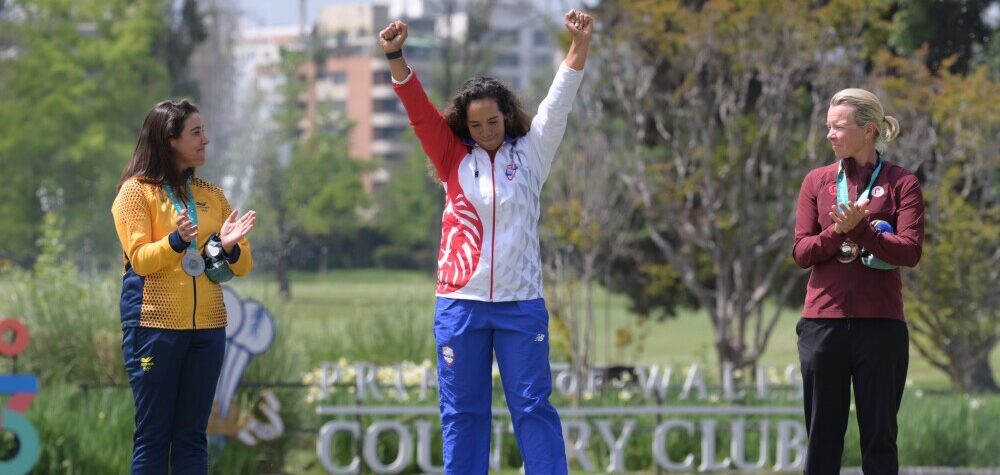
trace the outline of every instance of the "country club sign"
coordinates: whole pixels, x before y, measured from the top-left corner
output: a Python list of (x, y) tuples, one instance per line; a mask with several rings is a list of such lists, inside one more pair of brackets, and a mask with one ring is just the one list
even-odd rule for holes
[[(697, 363), (683, 368), (657, 365), (589, 370), (582, 375), (565, 365), (553, 365), (554, 394), (564, 399), (580, 401), (575, 407), (559, 407), (568, 457), (572, 471), (620, 473), (659, 468), (669, 471), (771, 470), (780, 472), (802, 471), (805, 454), (806, 435), (800, 403), (802, 387), (797, 367), (790, 365), (779, 371), (777, 367), (761, 365), (751, 379), (724, 365), (718, 384), (709, 385), (704, 371)], [(387, 366), (344, 361), (325, 363), (304, 378), (311, 388), (308, 400), (317, 404), (316, 413), (333, 418), (320, 427), (316, 453), (329, 474), (360, 474), (363, 464), (373, 473), (398, 473), (415, 463), (425, 473), (443, 473), (443, 468), (432, 463), (432, 448), (439, 431), (435, 370), (428, 360), (419, 365), (409, 362)], [(501, 467), (503, 445), (513, 443), (510, 415), (503, 406), (492, 408), (494, 417), (490, 463), (492, 470), (517, 467)], [(626, 448), (639, 431), (651, 431), (650, 452), (654, 467), (625, 467)], [(379, 443), (395, 440), (395, 459), (386, 464), (379, 456)], [(700, 449), (681, 455), (669, 453), (668, 441), (685, 440), (685, 446), (697, 445)], [(588, 453), (598, 447), (608, 453), (607, 466), (597, 467)], [(330, 403), (338, 393), (346, 392), (354, 404), (336, 406)], [(334, 438), (350, 438), (351, 453), (335, 452), (346, 444), (334, 444)], [(747, 434), (756, 435), (757, 447), (746, 450)], [(716, 440), (728, 431), (729, 447), (720, 447)], [(615, 394), (619, 405), (608, 405), (607, 394)], [(587, 404), (602, 397), (603, 405)], [(499, 374), (494, 365), (494, 379)], [(404, 425), (403, 420), (417, 420)]]

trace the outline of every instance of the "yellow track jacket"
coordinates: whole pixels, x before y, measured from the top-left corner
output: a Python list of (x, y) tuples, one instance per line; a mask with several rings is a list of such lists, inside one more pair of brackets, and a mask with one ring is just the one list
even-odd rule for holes
[[(181, 268), (181, 257), (187, 246), (177, 233), (175, 223), (178, 216), (171, 201), (160, 186), (144, 183), (134, 177), (124, 182), (112, 206), (112, 211), (118, 236), (124, 253), (123, 283), (120, 308), (123, 327), (136, 326), (169, 329), (204, 329), (224, 327), (227, 321), (220, 285), (211, 281), (203, 274), (197, 277), (188, 276)], [(198, 218), (197, 246), (201, 253), (210, 236), (219, 232), (224, 221), (231, 212), (231, 208), (221, 189), (217, 186), (199, 178), (193, 178), (190, 187), (195, 199)], [(233, 252), (227, 257), (234, 276), (246, 276), (253, 266), (249, 240), (243, 239), (234, 248)]]

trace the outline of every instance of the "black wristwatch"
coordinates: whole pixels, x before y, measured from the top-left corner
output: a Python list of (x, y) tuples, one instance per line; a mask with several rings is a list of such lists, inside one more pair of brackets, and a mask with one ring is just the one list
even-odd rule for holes
[(226, 257), (225, 252), (221, 243), (217, 236), (213, 236), (206, 245), (205, 251), (207, 258), (212, 259), (222, 259)]

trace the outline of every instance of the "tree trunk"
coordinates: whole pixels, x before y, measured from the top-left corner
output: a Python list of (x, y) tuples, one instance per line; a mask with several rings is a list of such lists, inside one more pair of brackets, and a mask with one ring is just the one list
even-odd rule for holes
[(955, 368), (950, 374), (953, 384), (968, 393), (1000, 392), (997, 382), (990, 365), (989, 356), (989, 352), (985, 352), (986, 357), (981, 357), (962, 365), (962, 361), (956, 358), (952, 359), (954, 367), (960, 365), (965, 366), (965, 368)]
[(285, 301), (289, 301), (291, 297), (290, 283), (288, 274), (289, 262), (288, 253), (283, 250), (279, 252), (276, 273), (279, 286), (279, 297)]
[(1000, 388), (997, 383), (988, 358), (984, 358), (976, 362), (971, 374), (971, 386), (967, 389), (971, 392), (1000, 392)]

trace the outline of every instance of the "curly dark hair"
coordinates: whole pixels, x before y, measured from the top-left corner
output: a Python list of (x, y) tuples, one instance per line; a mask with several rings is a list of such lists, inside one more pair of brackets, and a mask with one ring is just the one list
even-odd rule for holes
[(498, 80), (490, 77), (476, 76), (463, 84), (450, 101), (443, 114), (445, 120), (453, 132), (462, 139), (468, 141), (472, 139), (467, 122), (467, 114), (468, 106), (472, 101), (487, 98), (493, 98), (504, 118), (505, 135), (516, 139), (526, 135), (530, 128), (531, 118), (526, 112), (521, 102), (514, 92), (505, 84)]

